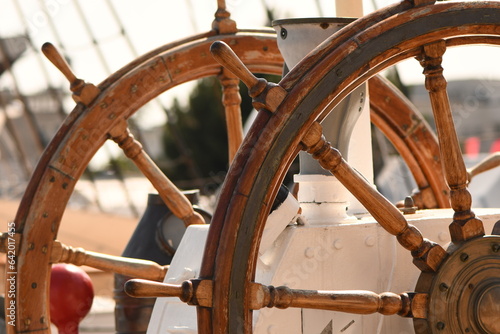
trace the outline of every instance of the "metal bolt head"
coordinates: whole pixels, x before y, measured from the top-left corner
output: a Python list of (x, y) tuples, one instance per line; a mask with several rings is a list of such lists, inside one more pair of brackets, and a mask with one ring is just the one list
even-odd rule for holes
[(411, 196), (407, 196), (404, 201), (404, 206), (402, 209), (403, 213), (406, 214), (415, 214), (417, 209), (418, 209), (414, 204), (413, 198)]
[(310, 247), (309, 247), (305, 249), (304, 254), (305, 257), (311, 259), (312, 257), (313, 259), (315, 255), (314, 253), (314, 249)]
[(469, 259), (469, 255), (467, 253), (464, 253), (460, 254), (460, 260), (463, 262), (465, 262)]
[(445, 327), (445, 323), (443, 322), (439, 322), (436, 324), (436, 328), (439, 330), (443, 330)]
[(280, 32), (280, 36), (283, 40), (287, 38), (287, 30), (285, 28), (281, 28)]

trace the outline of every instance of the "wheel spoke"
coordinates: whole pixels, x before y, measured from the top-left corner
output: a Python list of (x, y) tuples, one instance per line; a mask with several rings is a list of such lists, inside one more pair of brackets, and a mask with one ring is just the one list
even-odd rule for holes
[(422, 271), (436, 271), (443, 260), (446, 256), (445, 250), (439, 245), (423, 238), (419, 230), (414, 225), (409, 225), (404, 216), (395, 206), (377, 191), (360, 175), (344, 161), (339, 151), (335, 149), (327, 142), (322, 134), (322, 128), (320, 124), (315, 121), (302, 140), (305, 150), (318, 160), (321, 166), (332, 173), (364, 206), (383, 228), (392, 234), (396, 236), (401, 245), (412, 252), (413, 260), (414, 264)]
[(82, 248), (73, 248), (64, 244), (56, 240), (53, 243), (51, 255), (51, 262), (56, 263), (60, 262), (69, 263), (80, 266), (84, 265), (105, 271), (112, 272), (127, 276), (147, 279), (157, 281), (163, 281), (169, 266), (162, 266), (153, 261), (115, 256), (85, 250)]
[(397, 294), (389, 292), (378, 294), (371, 291), (359, 290), (345, 290), (335, 291), (291, 289), (284, 286), (277, 287), (264, 285), (253, 283), (252, 288), (252, 303), (251, 308), (255, 310), (266, 307), (274, 307), (283, 309), (291, 307), (298, 308), (304, 308), (334, 311), (357, 314), (367, 314), (380, 313), (384, 315), (392, 315), (396, 314), (407, 317), (425, 318), (427, 313), (426, 309), (427, 295), (423, 294), (407, 293)]
[(453, 242), (462, 242), (485, 234), (483, 225), (481, 220), (479, 220), (471, 210), (472, 198), (467, 188), (468, 178), (467, 172), (460, 148), (453, 121), (450, 104), (446, 88), (447, 84), (446, 80), (443, 75), (443, 69), (441, 65), (442, 60), (442, 56), (446, 50), (446, 43), (443, 39), (437, 42), (423, 46), (422, 50), (422, 54), (418, 59), (424, 69), (425, 81), (425, 86), (429, 93), (432, 108), (436, 125), (442, 159), (444, 166), (446, 179), (450, 190), (450, 200), (451, 206), (455, 212), (453, 221), (450, 227), (451, 238)]
[[(154, 261), (116, 256), (96, 252), (88, 251), (82, 248), (74, 248), (64, 244), (57, 240), (53, 240), (52, 247), (50, 254), (50, 263), (69, 263), (78, 266), (89, 266), (103, 271), (112, 272), (126, 276), (146, 279), (154, 281), (163, 281), (169, 267), (168, 265), (164, 266), (160, 265)], [(8, 233), (3, 233), (0, 237), (0, 253), (7, 253), (9, 240), (8, 239), (15, 240), (17, 246), (20, 241), (21, 235), (17, 233), (10, 237)], [(48, 253), (49, 247), (47, 246), (42, 248), (42, 252)]]
[(469, 182), (477, 175), (500, 166), (500, 152), (496, 152), (491, 154), (479, 162), (479, 163), (467, 170)]
[(264, 79), (255, 77), (227, 44), (221, 41), (216, 41), (211, 45), (210, 50), (214, 58), (227, 69), (238, 77), (248, 88), (249, 95), (253, 98), (253, 106), (258, 110), (264, 109), (269, 111), (274, 112), (278, 106), (283, 100), (287, 93), (280, 85), (269, 83)]
[[(392, 315), (397, 314), (404, 317), (427, 318), (427, 307), (428, 295), (423, 293), (407, 293), (397, 294), (390, 292), (386, 292), (379, 294), (371, 291), (359, 290), (347, 290), (335, 291), (291, 289), (285, 286), (274, 287), (251, 282), (249, 304), (249, 308), (253, 310), (276, 307), (282, 309), (291, 308), (301, 308), (326, 310), (357, 314), (367, 314), (380, 313), (384, 315)], [(125, 284), (125, 292), (134, 297), (177, 297), (187, 303), (207, 307), (212, 307), (213, 280), (189, 280), (177, 285), (156, 282), (139, 279), (132, 279)]]
[(216, 30), (221, 34), (235, 33), (237, 30), (236, 26), (236, 22), (230, 18), (230, 14), (227, 10), (225, 0), (217, 0), (218, 5), (214, 20), (212, 24), (212, 28)]
[(158, 192), (160, 197), (175, 216), (184, 221), (185, 226), (193, 224), (204, 224), (205, 222), (202, 216), (194, 210), (191, 204), (184, 194), (167, 178), (142, 148), (140, 143), (136, 141), (128, 129), (126, 121), (124, 120), (110, 131), (111, 138), (122, 148), (126, 156), (132, 160), (141, 171), (149, 180)]
[(239, 91), (239, 86), (238, 88), (239, 81), (238, 77), (228, 70), (223, 68), (222, 74), (219, 77), (223, 90), (223, 103), (225, 110), (226, 124), (229, 147), (229, 162), (231, 163), (236, 153), (240, 146), (243, 139), (243, 131), (240, 105), (242, 100)]
[(154, 297), (177, 297), (182, 301), (192, 305), (196, 305), (206, 307), (212, 307), (213, 280), (204, 280), (194, 279), (185, 281), (180, 284), (172, 284), (150, 281), (142, 279), (133, 279), (125, 282), (124, 290), (127, 294), (133, 297), (143, 298)]
[(494, 226), (491, 233), (493, 235), (500, 235), (500, 221), (497, 221)]

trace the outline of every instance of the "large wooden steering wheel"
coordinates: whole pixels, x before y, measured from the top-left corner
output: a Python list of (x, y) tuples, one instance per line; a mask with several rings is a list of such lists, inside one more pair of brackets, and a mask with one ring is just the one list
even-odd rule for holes
[[(268, 85), (255, 97), (263, 107), (228, 174), (210, 230), (199, 279), (187, 281), (178, 287), (165, 284), (149, 285), (145, 282), (131, 281), (127, 289), (133, 294), (150, 293), (154, 290), (159, 295), (178, 295), (183, 301), (198, 305), (198, 330), (202, 333), (252, 333), (252, 311), (265, 307), (317, 308), (362, 314), (372, 313), (393, 314), (414, 318), (416, 333), (437, 333), (498, 332), (498, 318), (492, 310), (498, 310), (498, 295), (500, 288), (500, 236), (486, 234), (482, 223), (471, 210), (471, 197), (467, 189), (468, 177), (454, 129), (441, 63), (443, 54), (448, 47), (476, 43), (497, 45), (499, 41), (500, 4), (495, 2), (447, 3), (431, 4), (403, 1), (360, 19), (331, 37), (310, 56), (301, 61), (278, 85)], [(402, 247), (411, 252), (413, 262), (421, 271), (419, 282), (412, 293), (375, 293), (367, 291), (334, 291), (296, 290), (286, 287), (265, 286), (254, 281), (260, 240), (271, 207), (286, 171), (300, 150), (306, 150), (349, 189), (387, 232), (395, 236)], [(384, 69), (409, 57), (416, 57), (422, 65), (433, 109), (447, 182), (451, 189), (450, 202), (454, 213), (450, 227), (451, 245), (447, 250), (424, 237), (416, 227), (409, 224), (401, 212), (373, 188), (343, 160), (339, 152), (324, 140), (320, 123), (328, 112), (356, 87)], [(221, 42), (212, 47), (216, 56), (229, 65), (252, 88), (262, 84), (238, 66)]]
[[(461, 6), (456, 4), (430, 7), (428, 12), (422, 13), (422, 8), (408, 10), (413, 6), (409, 1), (361, 19), (329, 41), (316, 56), (306, 60), (280, 83), (283, 94), (273, 115), (262, 111), (231, 170), (221, 198), (229, 204), (226, 208), (218, 207), (210, 236), (211, 240), (225, 240), (206, 250), (202, 279), (227, 283), (230, 290), (251, 297), (256, 285), (250, 284), (258, 241), (268, 211), (267, 205), (275, 195), (284, 170), (297, 152), (313, 123), (322, 119), (326, 112), (324, 107), (338, 103), (353, 87), (371, 77), (377, 72), (401, 59), (420, 54), (422, 45), (444, 38), (449, 45), (480, 43), (496, 44), (495, 29), (496, 4), (469, 5), (453, 22), (447, 17)], [(67, 203), (74, 187), (91, 158), (107, 139), (114, 139), (141, 169), (168, 203), (170, 185), (127, 131), (126, 120), (141, 106), (162, 92), (187, 81), (219, 74), (225, 70), (208, 55), (208, 48), (215, 40), (222, 40), (231, 46), (253, 73), (281, 73), (282, 60), (276, 47), (274, 33), (267, 31), (239, 31), (222, 35), (213, 31), (159, 48), (134, 61), (96, 87), (79, 81), (69, 71), (63, 70), (72, 83), (78, 104), (46, 150), (31, 180), (15, 220), (18, 255), (17, 270), (19, 278), (15, 297), (17, 322), (13, 332), (49, 331), (47, 295), (51, 263), (61, 261), (100, 266), (102, 255), (77, 253), (54, 242)], [(388, 135), (406, 159), (422, 191), (431, 189), (429, 200), (422, 202), (424, 207), (448, 206), (443, 179), (438, 174), (440, 163), (434, 159), (438, 147), (422, 121), (418, 136), (428, 145), (418, 145), (408, 137), (401, 126), (401, 114), (408, 119), (419, 119), (418, 114), (387, 84), (380, 79), (372, 79), (371, 85), (382, 92), (372, 95), (372, 121)], [(244, 319), (248, 329), (248, 312), (256, 305), (240, 304), (239, 298), (229, 301), (227, 291), (216, 285), (213, 302), (218, 308), (200, 308), (200, 324), (217, 332), (226, 328), (231, 333), (230, 322), (213, 321), (208, 319)], [(108, 269), (160, 281), (165, 270), (147, 262), (134, 267), (124, 259), (108, 259)], [(441, 26), (416, 30), (401, 42), (398, 37), (404, 26), (392, 29), (401, 22), (396, 13), (404, 18), (412, 17), (420, 23), (433, 17)], [(378, 48), (362, 54), (356, 51), (344, 58), (348, 43), (359, 43), (359, 51), (377, 44)], [(188, 223), (198, 220), (196, 213), (188, 209), (175, 210)], [(234, 249), (241, 249), (249, 263), (233, 263)], [(342, 59), (349, 59), (349, 71), (338, 76), (337, 66), (344, 66)], [(382, 43), (381, 38), (374, 35), (374, 29), (381, 29), (392, 40)], [(326, 75), (336, 77), (335, 85), (329, 87), (319, 79)], [(307, 105), (308, 97), (322, 93), (318, 105)], [(386, 104), (376, 96), (393, 96), (398, 103)], [(485, 37), (451, 38), (463, 34), (477, 34)], [(402, 228), (407, 233), (415, 237), (414, 229)], [(243, 226), (251, 227), (251, 236), (243, 231)], [(249, 197), (232, 196), (240, 190)], [(266, 166), (277, 158), (281, 165)], [(314, 78), (315, 82), (300, 80), (306, 76)], [(118, 266), (109, 265), (113, 261), (124, 261)], [(264, 133), (269, 142), (257, 138)], [(244, 273), (244, 279), (240, 281), (236, 273)], [(308, 109), (307, 113), (296, 112), (301, 108)], [(474, 22), (465, 14), (474, 14)], [(234, 78), (228, 86), (234, 90)], [(388, 204), (383, 210), (393, 210)], [(235, 218), (236, 224), (226, 223)], [(237, 237), (226, 240), (229, 234)], [(152, 269), (146, 275), (145, 267)], [(236, 266), (250, 265), (244, 269)], [(229, 307), (229, 302), (239, 307)], [(301, 90), (307, 94), (295, 94)]]

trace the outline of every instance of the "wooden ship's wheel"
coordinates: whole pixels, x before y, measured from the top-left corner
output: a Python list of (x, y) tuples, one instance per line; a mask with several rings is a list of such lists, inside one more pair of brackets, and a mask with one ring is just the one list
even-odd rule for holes
[[(291, 71), (277, 86), (269, 85), (255, 98), (264, 105), (229, 172), (212, 222), (199, 279), (185, 281), (182, 285), (152, 284), (142, 281), (131, 281), (126, 285), (129, 292), (137, 296), (148, 295), (177, 296), (187, 303), (198, 305), (198, 331), (205, 333), (252, 333), (252, 311), (268, 308), (313, 308), (361, 314), (379, 313), (413, 318), (415, 331), (419, 333), (499, 333), (498, 320), (500, 281), (500, 236), (484, 229), (483, 223), (471, 210), (471, 197), (467, 189), (468, 177), (454, 129), (441, 62), (443, 54), (448, 47), (477, 43), (498, 45), (499, 4), (494, 2), (482, 3), (445, 3), (430, 5), (402, 2), (361, 19), (332, 37)], [(255, 281), (259, 244), (271, 206), (288, 167), (300, 150), (306, 150), (325, 168), (338, 178), (364, 205), (383, 228), (396, 237), (401, 246), (411, 252), (413, 262), (422, 273), (413, 292), (379, 294), (368, 291), (324, 291), (295, 289), (262, 285)], [(423, 67), (426, 84), (432, 104), (447, 181), (451, 189), (450, 202), (454, 213), (450, 220), (451, 244), (447, 249), (425, 238), (415, 226), (409, 224), (403, 214), (365, 181), (322, 136), (321, 121), (329, 110), (328, 105), (337, 103), (358, 85), (389, 66), (409, 57), (416, 57)], [(239, 65), (224, 44), (218, 43), (211, 47), (215, 55), (253, 88), (260, 83)]]
[[(191, 303), (198, 304), (200, 332), (240, 332), (242, 323), (246, 332), (251, 332), (251, 311), (265, 306), (292, 307), (316, 306), (334, 309), (339, 307), (319, 299), (332, 299), (335, 293), (324, 295), (284, 288), (269, 288), (253, 282), (259, 241), (269, 211), (286, 169), (301, 148), (308, 150), (356, 195), (382, 226), (397, 237), (401, 244), (412, 252), (416, 263), (423, 273), (414, 294), (406, 295), (362, 293), (349, 295), (345, 302), (340, 296), (342, 311), (399, 313), (416, 317), (416, 327), (431, 331), (440, 326), (433, 310), (438, 309), (448, 318), (457, 308), (456, 296), (445, 302), (436, 297), (439, 283), (447, 275), (459, 276), (479, 287), (470, 294), (450, 283), (452, 294), (480, 304), (472, 309), (460, 310), (473, 326), (484, 326), (490, 333), (495, 324), (483, 309), (490, 309), (489, 299), (498, 292), (498, 256), (489, 252), (499, 243), (496, 236), (485, 236), (481, 223), (470, 210), (470, 200), (466, 189), (467, 177), (450, 122), (438, 61), (446, 46), (481, 43), (496, 44), (500, 9), (497, 3), (449, 4), (417, 6), (412, 2), (406, 1), (360, 19), (331, 38), (318, 52), (304, 60), (277, 85), (254, 94), (257, 104), (263, 108), (230, 169), (212, 224), (199, 281), (187, 282), (181, 287), (160, 284), (159, 289), (173, 290)], [(7, 326), (9, 332), (50, 332), (48, 293), (51, 263), (63, 262), (88, 265), (136, 277), (161, 281), (167, 269), (150, 262), (127, 259), (73, 249), (56, 241), (58, 228), (71, 193), (90, 160), (107, 139), (114, 140), (152, 183), (170, 209), (188, 225), (204, 222), (175, 187), (159, 170), (127, 129), (127, 119), (141, 106), (163, 92), (182, 83), (208, 76), (220, 76), (225, 95), (231, 158), (240, 145), (242, 134), (238, 111), (237, 77), (214, 60), (208, 52), (215, 40), (229, 44), (251, 72), (281, 74), (283, 61), (276, 47), (274, 33), (267, 30), (237, 30), (220, 0), (213, 31), (169, 44), (144, 55), (96, 86), (77, 79), (54, 49), (48, 43), (43, 50), (69, 80), (77, 104), (43, 154), (24, 196), (15, 219), (15, 230), (3, 235), (4, 250), (10, 238), (15, 239), (17, 252), (17, 282), (15, 298), (6, 298), (6, 307), (15, 302), (16, 327)], [(442, 157), (451, 189), (451, 206), (456, 212), (452, 229), (453, 246), (449, 255), (439, 246), (422, 238), (417, 229), (409, 225), (396, 208), (360, 179), (320, 137), (319, 123), (329, 110), (359, 84), (370, 79), (376, 93), (372, 95), (372, 120), (395, 145), (410, 167), (421, 191), (420, 208), (447, 207), (448, 203), (439, 161), (435, 159), (438, 149), (434, 138), (417, 112), (389, 85), (374, 75), (401, 60), (413, 56), (421, 57), (435, 106), (441, 150), (448, 153)], [(492, 263), (493, 270), (479, 273), (477, 266), (458, 267), (455, 263), (470, 246), (477, 250), (473, 263)], [(408, 119), (420, 119), (414, 136), (408, 137), (402, 125)], [(240, 68), (239, 74), (252, 90), (259, 81)], [(140, 295), (144, 282), (131, 282), (129, 289)], [(213, 51), (227, 61), (225, 51)], [(386, 103), (388, 95), (395, 99), (395, 103)], [(240, 261), (233, 261), (237, 249)], [(418, 137), (426, 146), (413, 141)]]

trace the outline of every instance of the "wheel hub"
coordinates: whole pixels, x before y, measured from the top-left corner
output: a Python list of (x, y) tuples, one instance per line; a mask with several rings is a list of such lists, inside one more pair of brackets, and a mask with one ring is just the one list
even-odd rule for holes
[(493, 285), (488, 287), (480, 296), (478, 300), (477, 312), (478, 316), (477, 321), (484, 330), (489, 333), (500, 333), (500, 322), (498, 321), (498, 317), (500, 313), (499, 305), (500, 301), (500, 284), (497, 283)]
[(437, 273), (423, 273), (417, 284), (417, 291), (429, 293), (429, 312), (427, 320), (415, 320), (415, 329), (417, 333), (500, 333), (500, 323), (498, 319), (500, 312), (500, 236), (486, 236), (471, 240), (459, 246), (452, 245), (448, 250), (449, 256), (442, 265)]

